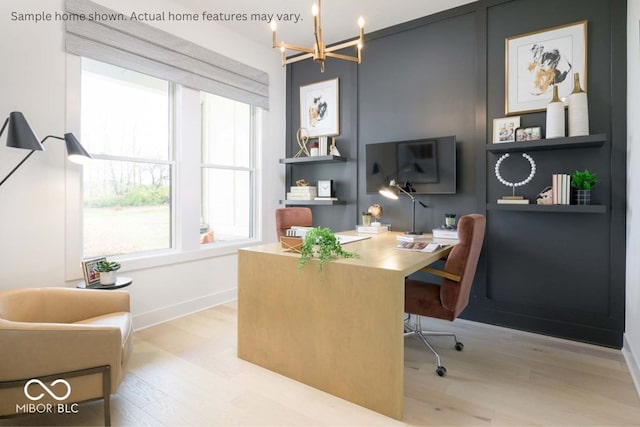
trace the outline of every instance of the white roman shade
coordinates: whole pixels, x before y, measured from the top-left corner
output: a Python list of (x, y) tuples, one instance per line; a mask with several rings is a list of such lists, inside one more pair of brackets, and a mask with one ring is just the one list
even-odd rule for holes
[[(87, 0), (66, 0), (65, 6), (66, 12), (86, 17), (84, 20), (70, 19), (65, 22), (65, 46), (66, 52), (100, 61), (178, 83), (182, 85), (260, 107), (268, 111), (268, 74), (262, 71), (212, 51), (141, 22), (131, 19), (127, 16)], [(88, 19), (95, 16), (102, 19)], [(111, 19), (103, 19), (109, 15)]]

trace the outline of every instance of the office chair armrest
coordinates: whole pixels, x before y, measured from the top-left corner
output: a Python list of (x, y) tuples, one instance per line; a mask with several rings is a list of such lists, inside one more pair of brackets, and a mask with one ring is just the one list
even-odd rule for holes
[(460, 282), (461, 278), (461, 276), (460, 276), (443, 271), (428, 267), (424, 267), (421, 271), (428, 273), (457, 282)]

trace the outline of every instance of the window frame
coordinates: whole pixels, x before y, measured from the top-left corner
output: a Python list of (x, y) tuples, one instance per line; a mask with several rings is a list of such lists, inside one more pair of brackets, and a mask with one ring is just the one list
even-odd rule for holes
[[(176, 84), (173, 101), (169, 107), (173, 110), (171, 128), (174, 169), (171, 177), (172, 185), (172, 248), (109, 257), (122, 263), (121, 272), (125, 272), (236, 254), (239, 248), (262, 244), (262, 229), (260, 223), (262, 197), (259, 190), (261, 186), (261, 174), (258, 162), (264, 132), (263, 109), (252, 105), (253, 132), (252, 157), (253, 170), (251, 183), (253, 195), (251, 225), (254, 237), (228, 242), (215, 242), (211, 244), (199, 244), (201, 177), (201, 140), (200, 91)], [(81, 264), (83, 258), (83, 185), (81, 166), (66, 162), (65, 185), (66, 190), (65, 211), (65, 280), (70, 281), (82, 279)], [(66, 58), (67, 89), (66, 110), (66, 130), (80, 135), (81, 57), (67, 53)], [(197, 171), (197, 180), (193, 175), (189, 176), (188, 170)], [(193, 203), (193, 197), (187, 197), (195, 192), (197, 203)], [(197, 141), (197, 144), (188, 144), (187, 141)]]

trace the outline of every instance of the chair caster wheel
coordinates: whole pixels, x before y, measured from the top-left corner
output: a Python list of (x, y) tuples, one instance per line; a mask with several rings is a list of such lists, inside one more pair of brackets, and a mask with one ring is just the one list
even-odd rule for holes
[(438, 366), (436, 370), (437, 375), (441, 377), (445, 376), (445, 375), (447, 371), (445, 367), (443, 366)]
[(456, 342), (455, 347), (456, 350), (458, 351), (462, 351), (464, 347), (464, 344), (460, 342)]

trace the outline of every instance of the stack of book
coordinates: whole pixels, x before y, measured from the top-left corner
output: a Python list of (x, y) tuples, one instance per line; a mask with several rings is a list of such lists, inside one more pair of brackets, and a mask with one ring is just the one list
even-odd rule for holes
[(570, 174), (552, 174), (552, 204), (559, 205), (570, 205)]
[(432, 234), (434, 238), (441, 239), (458, 239), (458, 236), (457, 229), (449, 229), (445, 228), (441, 227), (443, 228), (436, 228), (432, 230)]
[(291, 186), (289, 191), (286, 196), (287, 200), (314, 200), (317, 195), (317, 191), (315, 186)]

